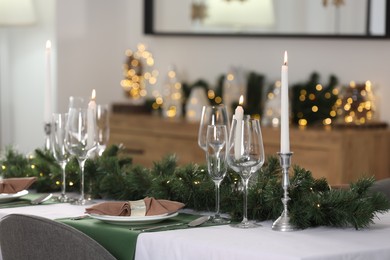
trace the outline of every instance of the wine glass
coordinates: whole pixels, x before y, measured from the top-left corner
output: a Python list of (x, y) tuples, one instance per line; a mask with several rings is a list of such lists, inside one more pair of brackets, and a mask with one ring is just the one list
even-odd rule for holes
[(101, 156), (105, 150), (109, 139), (110, 130), (109, 125), (109, 109), (108, 105), (97, 105), (96, 110), (97, 135), (97, 152), (99, 156)]
[(207, 151), (206, 140), (207, 129), (209, 125), (225, 125), (228, 130), (229, 128), (229, 121), (226, 109), (227, 108), (223, 105), (219, 105), (217, 106), (203, 106), (202, 111), (201, 119), (199, 128), (198, 137), (198, 144), (205, 152)]
[(66, 136), (66, 146), (70, 154), (76, 157), (79, 163), (80, 171), (81, 172), (80, 185), (81, 194), (79, 199), (74, 203), (79, 205), (83, 205), (87, 204), (84, 193), (84, 166), (87, 159), (89, 158), (96, 148), (97, 144), (96, 137), (96, 118), (93, 113), (93, 110), (86, 108), (83, 104), (81, 107), (77, 107), (73, 104), (69, 109), (68, 116)]
[(265, 158), (260, 124), (258, 119), (252, 119), (248, 116), (244, 116), (242, 120), (233, 119), (233, 121), (230, 134), (229, 145), (227, 160), (230, 167), (240, 175), (244, 189), (243, 219), (241, 223), (233, 225), (232, 226), (240, 228), (252, 228), (261, 226), (253, 222), (248, 221), (247, 212), (247, 199), (248, 181), (252, 174), (260, 169), (264, 163)]
[(69, 153), (65, 145), (66, 126), (68, 114), (64, 113), (53, 113), (52, 118), (51, 144), (52, 152), (54, 157), (59, 164), (62, 170), (61, 189), (61, 195), (57, 198), (61, 202), (68, 202), (69, 200), (66, 194), (66, 174), (65, 169), (67, 164), (69, 160)]
[(221, 217), (220, 214), (220, 193), (219, 189), (222, 181), (226, 174), (228, 165), (226, 160), (227, 158), (227, 146), (228, 139), (227, 130), (225, 125), (209, 125), (207, 129), (206, 142), (207, 151), (206, 152), (206, 157), (208, 169), (208, 172), (213, 181), (215, 185), (216, 195), (216, 208), (214, 217), (212, 218), (212, 222), (217, 223), (229, 223), (230, 221)]

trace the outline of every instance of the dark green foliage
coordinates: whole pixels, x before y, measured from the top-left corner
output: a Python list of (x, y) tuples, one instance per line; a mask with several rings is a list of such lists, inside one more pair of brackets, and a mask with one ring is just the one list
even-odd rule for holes
[(247, 89), (246, 100), (245, 113), (251, 115), (256, 115), (254, 114), (262, 115), (262, 95), (264, 86), (264, 82), (265, 78), (264, 76), (255, 72), (250, 72), (248, 76), (247, 83)]
[[(207, 91), (209, 90), (209, 86), (207, 82), (205, 80), (201, 79), (200, 79), (198, 80), (192, 84), (185, 82), (182, 83), (182, 90), (184, 95), (183, 100), (182, 108), (184, 116), (186, 113), (186, 104), (189, 97), (191, 93), (191, 90), (195, 87), (199, 87), (204, 88), (204, 90), (207, 96)], [(209, 100), (210, 102), (212, 101), (210, 100)]]
[(253, 185), (249, 188), (248, 204), (254, 206), (248, 212), (248, 216), (260, 220), (275, 219), (281, 214), (282, 210), (282, 206), (281, 199), (283, 195), (282, 186), (280, 181), (281, 173), (278, 159), (275, 157), (271, 157), (267, 159), (267, 164), (263, 166), (261, 170), (251, 179), (256, 178)]
[[(87, 161), (85, 168), (85, 181), (88, 193), (97, 198), (124, 200), (137, 200), (147, 196), (163, 199), (177, 200), (185, 203), (187, 208), (198, 210), (214, 211), (215, 203), (215, 194), (214, 183), (210, 178), (205, 167), (195, 164), (177, 166), (175, 155), (170, 155), (155, 163), (151, 169), (132, 165), (131, 159), (122, 154), (119, 146), (113, 146), (108, 148), (102, 156)], [(352, 227), (357, 229), (366, 227), (373, 223), (376, 214), (388, 211), (390, 207), (390, 203), (383, 193), (368, 191), (374, 182), (374, 178), (363, 178), (351, 184), (349, 189), (331, 189), (325, 179), (314, 179), (311, 172), (295, 165), (291, 172), (289, 195), (291, 199), (289, 203), (289, 211), (292, 222), (300, 228), (305, 228), (317, 226)], [(270, 157), (261, 169), (251, 177), (248, 193), (248, 215), (249, 219), (266, 220), (274, 220), (279, 217), (283, 209), (281, 199), (283, 195), (281, 180), (281, 171), (278, 158)], [(36, 150), (33, 158), (26, 158), (10, 148), (0, 162), (4, 167), (1, 173), (6, 177), (37, 176), (36, 188), (40, 191), (58, 191), (60, 186), (55, 183), (60, 179), (61, 169), (50, 153), (46, 151)], [(237, 173), (229, 170), (221, 186), (221, 210), (230, 214), (232, 218), (238, 220), (242, 219), (243, 197), (241, 180)], [(78, 190), (79, 180), (79, 169), (77, 161), (73, 158), (67, 165), (67, 178), (75, 184), (69, 187)]]
[(201, 79), (200, 79), (191, 84), (184, 82), (182, 84), (182, 88), (185, 98), (187, 99), (190, 95), (192, 88), (197, 87), (205, 88), (204, 89), (207, 94), (208, 89), (209, 91), (209, 86), (207, 82), (205, 80)]
[(133, 167), (130, 172), (126, 176), (126, 181), (127, 185), (124, 191), (124, 197), (128, 200), (136, 200), (144, 198), (151, 186), (152, 184), (152, 180), (150, 170), (141, 166), (137, 165), (138, 166)]
[(224, 82), (226, 77), (223, 73), (222, 75), (220, 75), (217, 81), (217, 83), (215, 91), (215, 96), (218, 96), (222, 98), (223, 96), (223, 90)]
[[(303, 119), (307, 120), (307, 125), (322, 124), (322, 121), (327, 118), (331, 118), (330, 113), (334, 108), (334, 106), (339, 96), (334, 94), (333, 90), (336, 86), (338, 82), (337, 78), (334, 75), (330, 76), (328, 85), (326, 87), (324, 84), (321, 90), (317, 90), (316, 87), (320, 82), (320, 76), (316, 73), (312, 73), (308, 81), (309, 82), (297, 84), (292, 87), (292, 93), (291, 97), (292, 101), (293, 123), (298, 124), (299, 120)], [(315, 112), (312, 110), (313, 106), (317, 106), (319, 110)]]
[(52, 190), (59, 190), (60, 185), (56, 185), (57, 181), (61, 181), (61, 169), (55, 160), (51, 152), (45, 150), (35, 149), (35, 156), (31, 159), (30, 163), (35, 166), (34, 169), (36, 172), (36, 176), (40, 176), (34, 184), (37, 191), (42, 192), (46, 192)]
[(160, 162), (155, 164), (154, 168), (152, 170), (152, 179), (153, 177), (152, 185), (147, 195), (159, 198), (163, 198), (185, 202), (187, 207), (195, 209), (207, 209), (213, 200), (213, 196), (209, 194), (213, 194), (214, 186), (205, 169), (195, 164), (191, 164), (180, 167), (176, 167), (176, 157), (172, 155), (167, 157), (166, 157)]
[(36, 176), (36, 171), (33, 171), (35, 170), (31, 168), (30, 160), (26, 156), (16, 152), (15, 150), (10, 147), (8, 147), (5, 151), (4, 158), (2, 158), (0, 162), (2, 167), (0, 168), (1, 174), (3, 178), (18, 177), (32, 176)]
[(290, 195), (291, 199), (290, 206), (290, 215), (292, 220), (298, 227), (303, 228), (318, 226), (326, 226), (345, 227), (352, 226), (357, 229), (366, 227), (373, 222), (376, 213), (384, 212), (390, 209), (390, 203), (383, 193), (369, 193), (368, 190), (374, 182), (374, 178), (363, 178), (351, 184), (349, 189), (330, 189), (325, 179), (316, 180), (311, 177), (311, 173), (299, 167), (295, 167), (290, 189)]
[[(94, 164), (94, 168), (85, 168), (86, 176), (86, 184), (89, 183), (90, 190), (89, 192), (93, 197), (97, 198), (101, 197), (109, 199), (128, 200), (132, 197), (140, 197), (136, 190), (130, 188), (131, 184), (128, 175), (133, 172), (138, 172), (138, 167), (132, 167), (132, 160), (121, 154), (121, 149), (117, 146), (113, 145), (106, 150), (101, 157), (97, 157), (89, 161)], [(87, 173), (88, 170), (92, 170), (96, 170)]]

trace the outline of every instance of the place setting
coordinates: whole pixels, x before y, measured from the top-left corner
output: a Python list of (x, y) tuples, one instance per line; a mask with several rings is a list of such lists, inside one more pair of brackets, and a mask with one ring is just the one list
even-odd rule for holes
[(29, 178), (12, 178), (4, 179), (0, 180), (0, 202), (6, 202), (11, 201), (26, 195), (28, 194), (28, 190), (27, 189), (36, 181), (36, 177), (31, 177)]
[(204, 227), (225, 224), (231, 222), (215, 222), (212, 216), (204, 213), (200, 214), (194, 211), (184, 210), (185, 204), (180, 202), (147, 197), (137, 201), (105, 201), (97, 203), (85, 209), (85, 215), (62, 220), (68, 223), (78, 221), (77, 225), (82, 225), (83, 222), (88, 223), (93, 219), (97, 223), (102, 222), (106, 224), (113, 225), (132, 231), (140, 232), (161, 231), (182, 229), (198, 227)]
[(9, 178), (0, 180), (0, 208), (17, 207), (25, 206), (30, 205), (37, 205), (42, 204), (48, 201), (52, 198), (52, 193), (44, 194), (37, 194), (34, 192), (31, 193), (29, 190), (30, 186), (33, 185), (36, 180), (36, 177), (21, 177), (19, 178)]
[(117, 252), (116, 256), (123, 259), (132, 258), (135, 254), (139, 234), (153, 232), (170, 231), (187, 230), (192, 228), (212, 226), (217, 224), (209, 223), (210, 215), (200, 215), (183, 211), (185, 204), (176, 201), (157, 199), (150, 197), (143, 198), (145, 199), (134, 201), (105, 201), (94, 204), (85, 208), (85, 214), (77, 217), (61, 218), (57, 218), (56, 221), (66, 224), (82, 231), (86, 234), (91, 236), (102, 245), (106, 245), (112, 251)]
[(157, 223), (167, 219), (175, 217), (180, 213), (177, 212), (185, 206), (183, 203), (166, 200), (159, 200), (148, 197), (142, 200), (124, 202), (116, 201), (99, 203), (89, 208), (86, 208), (87, 215), (95, 219), (101, 220), (107, 223), (121, 225), (128, 225), (151, 224)]

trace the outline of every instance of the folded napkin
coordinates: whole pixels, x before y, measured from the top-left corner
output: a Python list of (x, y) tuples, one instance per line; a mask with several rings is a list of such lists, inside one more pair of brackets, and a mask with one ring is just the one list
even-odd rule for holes
[(16, 193), (20, 191), (24, 190), (28, 188), (36, 181), (36, 177), (26, 177), (24, 178), (12, 178), (4, 179), (0, 181), (0, 193)]
[(172, 213), (177, 211), (185, 206), (184, 204), (179, 202), (166, 200), (160, 200), (153, 198), (147, 197), (142, 200), (136, 201), (121, 201), (103, 202), (86, 209), (86, 213), (93, 214), (107, 215), (116, 216), (146, 216), (159, 215), (168, 213)]

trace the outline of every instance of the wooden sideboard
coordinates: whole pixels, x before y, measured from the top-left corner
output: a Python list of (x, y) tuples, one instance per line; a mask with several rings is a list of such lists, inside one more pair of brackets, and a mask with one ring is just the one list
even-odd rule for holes
[[(325, 177), (331, 185), (336, 185), (349, 183), (360, 177), (375, 175), (376, 179), (390, 178), (390, 131), (383, 129), (342, 129), (338, 130), (308, 129), (290, 129), (291, 149), (294, 153), (291, 162), (312, 171), (315, 178)], [(154, 161), (158, 161), (168, 154), (177, 154), (179, 164), (196, 163), (205, 163), (205, 154), (197, 145), (198, 123), (190, 123), (183, 120), (169, 120), (155, 116), (113, 113), (111, 117), (111, 131), (110, 144), (123, 144), (127, 152), (133, 159), (134, 163), (150, 167)], [(267, 155), (275, 155), (279, 151), (280, 141), (280, 133), (278, 129), (270, 128), (262, 128), (265, 151)]]

